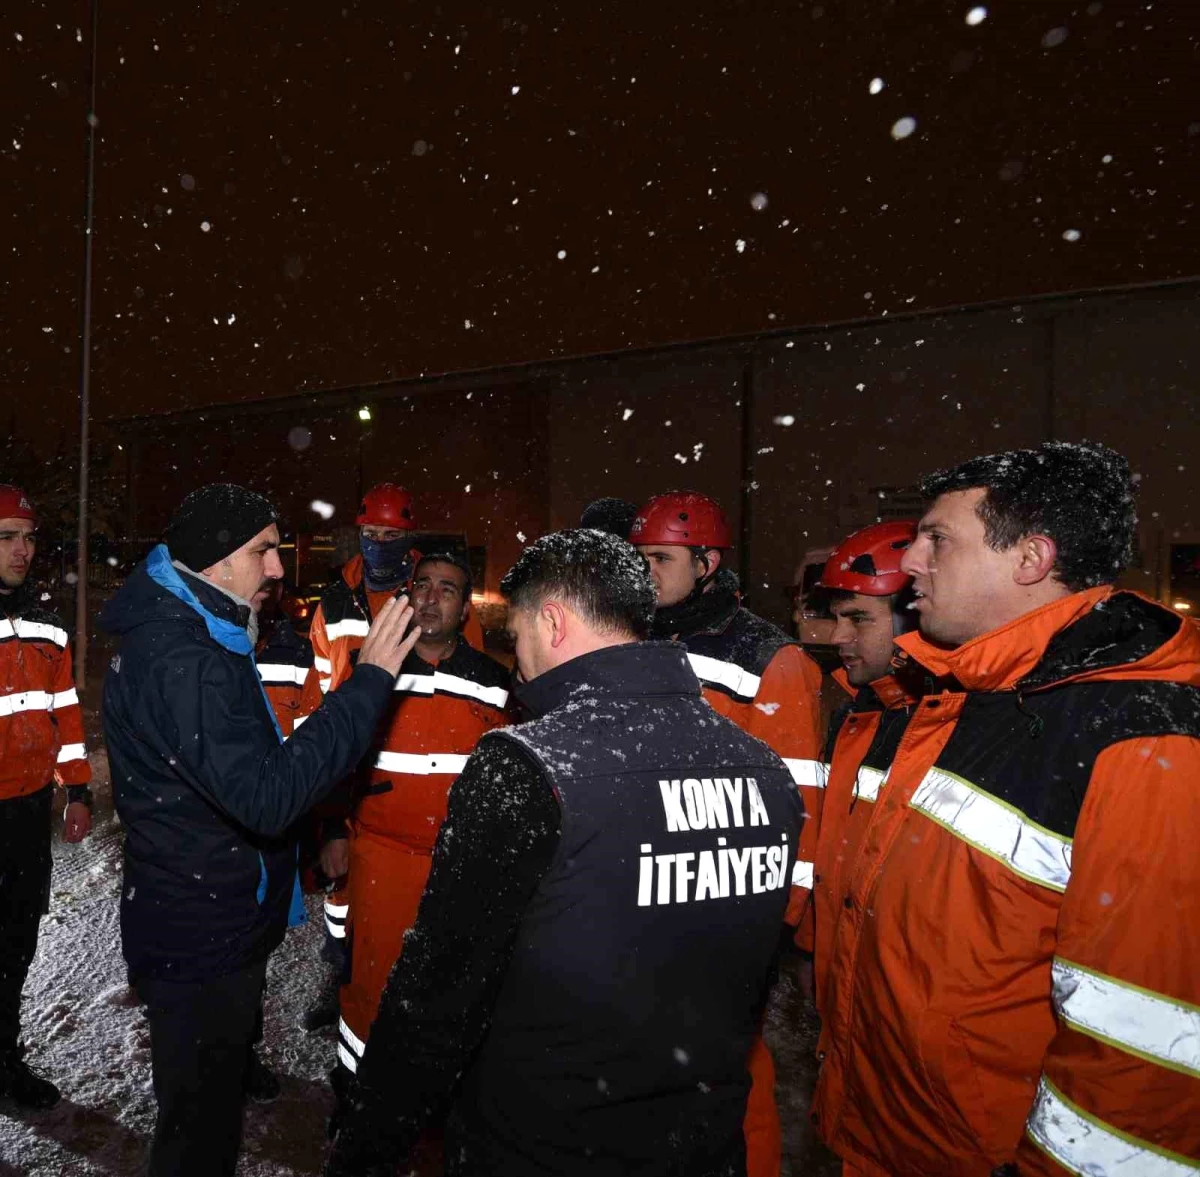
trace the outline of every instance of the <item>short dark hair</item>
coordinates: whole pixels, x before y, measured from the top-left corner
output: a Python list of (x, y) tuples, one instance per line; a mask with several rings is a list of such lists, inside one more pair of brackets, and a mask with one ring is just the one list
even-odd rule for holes
[(591, 529), (570, 529), (546, 535), (528, 547), (500, 582), (501, 591), (513, 608), (536, 607), (549, 596), (559, 596), (599, 631), (631, 633), (638, 638), (648, 637), (655, 609), (656, 595), (647, 560), (633, 547), (615, 535)]
[(466, 560), (460, 555), (452, 552), (439, 552), (421, 556), (413, 570), (413, 582), (417, 579), (423, 566), (432, 563), (442, 563), (449, 564), (464, 574), (463, 598), (464, 602), (470, 597), (473, 585), (472, 573)]
[(591, 502), (585, 507), (580, 520), (580, 527), (604, 531), (628, 540), (631, 527), (639, 511), (638, 504), (615, 497), (604, 497)]
[(1058, 553), (1053, 573), (1071, 592), (1113, 582), (1132, 560), (1135, 520), (1134, 484), (1126, 457), (1098, 443), (1046, 442), (1034, 449), (1021, 449), (974, 458), (955, 467), (938, 471), (922, 479), (921, 492), (930, 500), (947, 493), (979, 488), (987, 491), (975, 510), (985, 526), (985, 540), (995, 551), (1007, 550), (1028, 534), (1044, 534), (1054, 540)]

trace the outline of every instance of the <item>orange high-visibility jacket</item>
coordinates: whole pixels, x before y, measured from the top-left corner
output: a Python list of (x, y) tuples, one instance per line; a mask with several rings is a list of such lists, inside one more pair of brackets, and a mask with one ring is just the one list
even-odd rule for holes
[(308, 703), (305, 697), (305, 688), (313, 668), (313, 656), (311, 642), (296, 633), (288, 617), (281, 616), (275, 620), (267, 638), (257, 649), (255, 657), (260, 677), (282, 735), (286, 739), (319, 702), (319, 695)]
[(1173, 612), (1135, 594), (1101, 587), (1065, 597), (947, 653), (907, 634), (897, 644), (937, 677), (952, 676), (956, 689), (926, 695), (914, 709), (845, 884), (828, 964), (814, 1114), (824, 1139), (864, 1177), (980, 1177), (1013, 1162), (1022, 1177), (1097, 1174), (1177, 1177), (1200, 1163), (1200, 861), (1200, 634)]
[(54, 781), (70, 787), (86, 786), (91, 779), (78, 696), (73, 681), (71, 649), (66, 632), (59, 617), (35, 600), (32, 588), (25, 587), (0, 599), (0, 801), (35, 793)]
[(821, 804), (813, 875), (812, 904), (815, 925), (814, 990), (818, 1012), (824, 1007), (823, 991), (828, 978), (834, 932), (855, 860), (875, 811), (877, 801), (916, 699), (890, 674), (856, 691), (846, 683), (840, 670), (833, 676), (853, 698), (833, 718), (826, 744), (826, 786)]

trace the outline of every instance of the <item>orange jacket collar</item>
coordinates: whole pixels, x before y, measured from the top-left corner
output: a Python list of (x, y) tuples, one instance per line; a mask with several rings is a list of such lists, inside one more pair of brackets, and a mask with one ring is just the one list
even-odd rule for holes
[[(917, 701), (917, 697), (904, 687), (891, 672), (867, 684), (886, 710), (898, 706), (907, 706)], [(832, 680), (853, 699), (857, 698), (860, 690), (850, 684), (844, 670), (840, 668), (831, 673)]]
[(937, 677), (952, 677), (968, 691), (1000, 691), (1010, 689), (1038, 665), (1051, 639), (1059, 632), (1092, 610), (1096, 604), (1114, 593), (1113, 585), (1105, 585), (1068, 595), (1023, 615), (956, 648), (948, 650), (933, 644), (914, 631), (897, 638), (896, 645)]

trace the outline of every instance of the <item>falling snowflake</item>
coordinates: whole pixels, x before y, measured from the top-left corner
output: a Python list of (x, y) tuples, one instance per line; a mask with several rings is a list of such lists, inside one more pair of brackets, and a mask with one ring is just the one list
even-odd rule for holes
[(200, 227), (202, 231), (207, 233), (211, 230), (212, 226), (208, 219), (201, 222)]
[(890, 132), (894, 140), (901, 140), (911, 136), (916, 129), (917, 125), (915, 118), (908, 116), (904, 116), (896, 121), (893, 125)]
[(1078, 229), (1070, 228), (1062, 232), (1062, 236), (1065, 241), (1073, 243), (1079, 241), (1082, 235)]
[(622, 420), (627, 421), (631, 418), (635, 411), (631, 408), (626, 408), (623, 412)]
[(511, 88), (511, 94), (514, 96), (518, 94), (520, 90), (520, 85), (513, 85)]
[(468, 318), (463, 321), (464, 328), (469, 330), (472, 329), (473, 324), (471, 319)]
[(966, 23), (970, 26), (976, 26), (982, 23), (988, 17), (988, 11), (986, 7), (982, 6), (976, 6), (969, 10), (965, 18)]
[(735, 249), (740, 254), (745, 251), (746, 243), (744, 239), (738, 239), (735, 243)]
[(330, 503), (319, 499), (314, 499), (310, 504), (310, 509), (315, 513), (323, 520), (327, 521), (333, 516), (335, 509)]
[(791, 427), (795, 422), (795, 417), (789, 413), (785, 415), (778, 415), (773, 418), (773, 423), (785, 427)]
[(556, 255), (559, 260), (564, 260), (567, 256), (567, 251), (564, 249), (559, 249)]
[(768, 205), (768, 196), (763, 192), (756, 192), (751, 198), (750, 203), (752, 208), (756, 211), (762, 211), (766, 209)]
[(1047, 31), (1041, 40), (1041, 46), (1046, 49), (1054, 48), (1062, 44), (1068, 38), (1068, 31), (1065, 27), (1059, 26)]
[(526, 535), (522, 531), (518, 530), (516, 533), (516, 536), (519, 542), (523, 544), (526, 542)]
[(877, 95), (883, 91), (885, 87), (885, 81), (880, 77), (874, 77), (869, 84), (869, 93), (872, 95)]

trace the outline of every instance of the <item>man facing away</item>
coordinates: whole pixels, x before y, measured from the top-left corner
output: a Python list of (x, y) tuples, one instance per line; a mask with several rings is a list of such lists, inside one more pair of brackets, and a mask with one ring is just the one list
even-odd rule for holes
[(345, 775), (367, 750), (401, 663), (420, 634), (418, 628), (404, 636), (413, 612), (402, 599), (388, 603), (365, 639), (354, 675), (325, 701), (284, 744), (254, 662), (258, 610), (281, 572), (275, 511), (264, 497), (230, 484), (215, 484), (191, 493), (172, 519), (166, 535), (104, 609), (102, 624), (122, 640), (105, 681), (103, 719), (117, 809), (126, 833), (121, 920), (124, 953), (150, 1022), (153, 1081), (158, 1110), (149, 1171), (152, 1177), (210, 1177), (233, 1174), (240, 1140), (242, 1101), (268, 956), (281, 940), (296, 896), (296, 849), (287, 829)]
[(732, 1175), (746, 1171), (742, 1126), (749, 1083), (745, 1063), (764, 1005), (802, 816), (789, 773), (776, 754), (710, 709), (681, 646), (648, 642), (655, 592), (643, 558), (618, 537), (579, 529), (550, 535), (530, 546), (502, 581), (530, 723), (485, 735), (453, 788), (418, 917), (386, 989), (359, 1073), (357, 1097), (336, 1141), (328, 1172), (334, 1175), (391, 1173), (406, 1159), (424, 1121), (452, 1102), (445, 1154), (452, 1175)]
[(19, 1044), (21, 992), (37, 946), (40, 920), (48, 905), (51, 875), (51, 827), (56, 783), (67, 787), (63, 840), (76, 844), (89, 834), (91, 820), (90, 774), (78, 697), (73, 682), (70, 644), (61, 619), (41, 602), (28, 581), (37, 541), (37, 515), (28, 497), (16, 486), (0, 484), (0, 1093), (24, 1108), (45, 1109), (57, 1103), (61, 1094), (52, 1082), (35, 1073), (24, 1060), (25, 1047)]
[(1200, 1168), (1200, 972), (1192, 929), (1200, 925), (1200, 788), (1200, 633), (1170, 609), (1112, 585), (1131, 557), (1134, 522), (1132, 485), (1126, 460), (1101, 445), (1051, 443), (972, 460), (924, 480), (931, 505), (900, 568), (912, 578), (921, 630), (896, 639), (903, 652), (947, 686), (920, 699), (892, 758), (856, 857), (845, 873), (823, 1000), (822, 1068), (813, 1105), (819, 1129), (855, 1177), (1134, 1175), (1181, 1177)]

